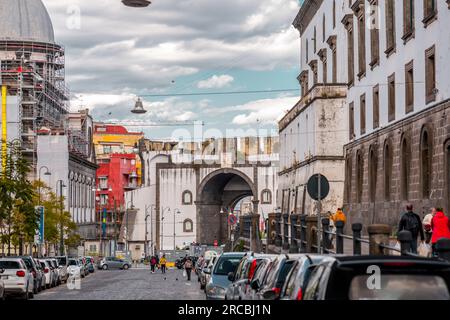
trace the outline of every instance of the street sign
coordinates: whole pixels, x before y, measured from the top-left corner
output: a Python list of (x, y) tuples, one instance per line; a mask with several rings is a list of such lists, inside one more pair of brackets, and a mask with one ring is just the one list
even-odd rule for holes
[(313, 199), (317, 201), (325, 199), (328, 195), (330, 190), (330, 187), (328, 179), (324, 176), (320, 174), (314, 174), (308, 181), (307, 185), (307, 189), (309, 196)]
[(229, 214), (228, 221), (229, 225), (235, 225), (237, 223), (237, 219), (236, 215), (232, 214), (230, 216)]
[(39, 244), (43, 244), (44, 242), (44, 217), (45, 219), (44, 212), (44, 207), (42, 206), (36, 206), (35, 208), (38, 218), (38, 225), (39, 227), (37, 231), (37, 236), (35, 240), (35, 242)]

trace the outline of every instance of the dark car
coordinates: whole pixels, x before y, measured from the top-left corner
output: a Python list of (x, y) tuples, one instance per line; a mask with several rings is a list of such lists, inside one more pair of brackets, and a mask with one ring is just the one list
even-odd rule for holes
[(272, 255), (256, 254), (252, 252), (248, 252), (242, 259), (235, 273), (229, 273), (228, 279), (233, 282), (228, 286), (227, 291), (225, 296), (225, 300), (241, 300), (245, 299), (251, 282), (259, 265), (263, 260), (271, 257), (275, 259), (276, 255)]
[(43, 274), (38, 268), (32, 256), (20, 256), (17, 258), (21, 258), (24, 262), (26, 266), (29, 271), (33, 276), (33, 282), (34, 284), (33, 289), (33, 293), (36, 294), (42, 290), (42, 280)]
[(283, 286), (287, 275), (291, 269), (295, 261), (295, 256), (289, 256), (285, 254), (281, 254), (273, 260), (267, 268), (265, 277), (262, 283), (259, 278), (254, 280), (251, 284), (252, 287), (256, 292), (253, 299), (260, 300), (274, 300), (279, 299), (281, 292)]
[(326, 258), (315, 266), (311, 266), (312, 272), (303, 296), (303, 300), (450, 300), (450, 262), (423, 258), (396, 256), (340, 256)]
[(326, 256), (312, 255), (304, 255), (299, 257), (295, 260), (290, 272), (288, 274), (285, 281), (280, 294), (280, 299), (285, 300), (302, 300), (306, 285), (313, 269), (309, 267), (319, 264)]

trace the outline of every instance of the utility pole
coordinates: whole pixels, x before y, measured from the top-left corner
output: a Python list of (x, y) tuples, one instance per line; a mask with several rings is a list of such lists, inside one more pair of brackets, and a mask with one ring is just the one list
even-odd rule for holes
[(180, 214), (181, 213), (179, 209), (175, 209), (174, 211), (174, 215), (173, 224), (174, 225), (173, 230), (173, 247), (174, 253), (176, 250), (176, 214)]

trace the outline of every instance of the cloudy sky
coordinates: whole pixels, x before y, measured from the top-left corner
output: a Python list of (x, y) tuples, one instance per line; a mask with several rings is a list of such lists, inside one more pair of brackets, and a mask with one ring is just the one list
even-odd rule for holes
[[(95, 119), (101, 121), (164, 123), (176, 121), (204, 121), (204, 130), (215, 128), (223, 132), (227, 129), (265, 129), (269, 131), (276, 128), (276, 120), (296, 103), (298, 95), (297, 91), (284, 92), (186, 96), (181, 94), (187, 94), (288, 89), (298, 89), (299, 33), (290, 25), (299, 9), (298, 0), (154, 0), (150, 7), (143, 9), (129, 8), (122, 5), (120, 0), (43, 0), (53, 21), (57, 42), (65, 46), (66, 52), (67, 83), (73, 93), (72, 110), (89, 107)], [(134, 130), (144, 130), (150, 138), (169, 139), (175, 127), (138, 127)], [(148, 114), (137, 116), (130, 113), (137, 96), (141, 96)], [(190, 131), (191, 125), (184, 128)]]

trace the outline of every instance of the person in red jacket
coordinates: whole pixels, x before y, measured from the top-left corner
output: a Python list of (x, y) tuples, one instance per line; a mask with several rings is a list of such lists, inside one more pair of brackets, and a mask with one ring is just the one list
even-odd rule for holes
[(450, 221), (448, 217), (444, 214), (442, 209), (438, 208), (436, 213), (434, 217), (433, 217), (431, 221), (432, 235), (432, 240), (431, 238), (433, 252), (434, 256), (436, 252), (435, 253), (436, 247), (435, 249), (436, 244), (439, 239), (446, 238), (450, 239)]

